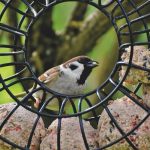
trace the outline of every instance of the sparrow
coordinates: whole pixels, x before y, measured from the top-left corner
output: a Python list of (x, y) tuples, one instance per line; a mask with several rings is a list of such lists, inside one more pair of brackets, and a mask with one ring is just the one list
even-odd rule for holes
[[(89, 76), (93, 69), (93, 68), (97, 67), (99, 63), (98, 62), (93, 60), (86, 56), (77, 56), (58, 66), (52, 68), (48, 70), (38, 77), (39, 81), (43, 83), (45, 85), (50, 89), (56, 92), (67, 95), (76, 95), (83, 94), (83, 92), (87, 84), (87, 80)], [(37, 108), (38, 108), (42, 100), (44, 95), (44, 91), (42, 90), (40, 90), (32, 94), (35, 100), (34, 106)], [(54, 109), (58, 104), (58, 100), (52, 100), (51, 102), (50, 100), (50, 104)], [(47, 92), (44, 99), (46, 99), (52, 96), (53, 95)], [(36, 85), (36, 87), (34, 87), (34, 89), (40, 87), (40, 85)]]

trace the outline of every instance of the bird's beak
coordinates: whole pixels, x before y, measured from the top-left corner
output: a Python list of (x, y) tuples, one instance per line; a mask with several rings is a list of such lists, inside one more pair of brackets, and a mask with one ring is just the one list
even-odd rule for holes
[(98, 66), (100, 64), (96, 61), (90, 61), (89, 63), (88, 61), (87, 67), (94, 68)]

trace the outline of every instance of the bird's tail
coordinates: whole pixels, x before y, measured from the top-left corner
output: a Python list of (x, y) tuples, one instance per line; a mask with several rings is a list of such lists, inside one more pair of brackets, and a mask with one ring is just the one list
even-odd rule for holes
[(19, 93), (15, 95), (17, 98), (23, 97), (28, 93), (24, 91), (24, 92)]
[(28, 94), (29, 91), (30, 93), (33, 89), (34, 88), (30, 88), (28, 91), (28, 92), (24, 91), (15, 95), (17, 98), (21, 98)]

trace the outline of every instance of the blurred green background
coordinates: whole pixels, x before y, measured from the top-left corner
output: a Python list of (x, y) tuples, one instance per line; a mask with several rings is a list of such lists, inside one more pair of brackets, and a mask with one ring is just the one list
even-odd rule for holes
[[(89, 80), (87, 91), (95, 89), (99, 85), (105, 81), (109, 74), (112, 70), (115, 63), (118, 58), (118, 49), (119, 51), (118, 40), (115, 31), (108, 19), (104, 14), (92, 6), (83, 4), (83, 8), (76, 2), (68, 2), (66, 3), (62, 3), (55, 6), (51, 9), (47, 10), (44, 16), (41, 16), (33, 27), (31, 32), (31, 39), (29, 39), (29, 43), (28, 48), (29, 60), (33, 66), (33, 70), (37, 76), (48, 68), (65, 61), (65, 59), (69, 59), (70, 56), (78, 55), (80, 53), (73, 50), (68, 52), (69, 55), (65, 57), (67, 54), (67, 50), (64, 50), (64, 56), (62, 56), (60, 49), (65, 47), (63, 47), (64, 43), (68, 41), (68, 47), (75, 49), (77, 47), (71, 47), (70, 41), (76, 37), (80, 36), (80, 33), (90, 29), (92, 34), (92, 30), (96, 33), (97, 32), (98, 36), (92, 35), (87, 35), (85, 36), (89, 41), (84, 41), (83, 46), (85, 45), (85, 49), (82, 50), (82, 54), (87, 55), (95, 60), (99, 61), (100, 65), (98, 69), (95, 69), (92, 75)], [(14, 10), (9, 8), (4, 14), (1, 19), (1, 23), (16, 26), (22, 16), (18, 12), (16, 15)], [(6, 67), (0, 67), (0, 74), (4, 79), (12, 75), (16, 72), (16, 68), (13, 66)], [(9, 44), (13, 43), (13, 37), (7, 33), (0, 30), (0, 44)], [(0, 93), (0, 104), (13, 101), (4, 89)], [(23, 91), (25, 91), (20, 83), (14, 85), (9, 88), (14, 95)], [(25, 4), (15, 0), (11, 5), (16, 8), (24, 12), (28, 8)], [(3, 64), (15, 61), (13, 56), (0, 56), (0, 64)], [(21, 28), (23, 30), (27, 30), (27, 25), (31, 19), (26, 18)], [(145, 34), (136, 37), (135, 40), (138, 41), (146, 41), (147, 39)], [(43, 66), (46, 65), (42, 69), (36, 64), (40, 64), (40, 63), (48, 54), (48, 61), (43, 62)], [(126, 23), (124, 18), (117, 21), (117, 25), (120, 26)], [(6, 48), (8, 49), (0, 48), (0, 53), (7, 52), (12, 52), (12, 49)], [(123, 7), (127, 7), (127, 11), (131, 11), (133, 8), (125, 3)], [(144, 27), (140, 24), (134, 24), (135, 29), (139, 28), (141, 29)], [(94, 38), (95, 41), (90, 45), (89, 50), (86, 46), (91, 39), (91, 42)], [(0, 13), (3, 9), (5, 4), (0, 3)], [(49, 66), (46, 66), (49, 59), (50, 55), (52, 59)], [(130, 19), (136, 18), (138, 14), (132, 14)], [(129, 41), (129, 37), (124, 37), (124, 43)], [(108, 12), (111, 12), (113, 6), (108, 7)], [(13, 79), (6, 82), (8, 84), (17, 79)], [(20, 44), (24, 41), (23, 37), (20, 38)], [(78, 10), (80, 14), (76, 14), (72, 20), (73, 14), (77, 13)], [(40, 7), (35, 7), (36, 10), (40, 10)], [(92, 23), (96, 20), (97, 22), (95, 23), (95, 27)], [(99, 16), (103, 19), (101, 21), (97, 16)], [(91, 20), (92, 29), (90, 28), (90, 21)], [(118, 11), (115, 15), (119, 15)], [(92, 15), (98, 13), (100, 15)], [(118, 93), (115, 97), (119, 97)], [(55, 48), (57, 53), (55, 55)], [(125, 30), (129, 30), (126, 27)], [(75, 54), (69, 54), (73, 52)], [(0, 89), (2, 86), (0, 83)], [(107, 91), (111, 90), (108, 88)], [(59, 55), (60, 52), (61, 58)], [(56, 57), (56, 60), (53, 59)], [(13, 15), (15, 16), (13, 19)], [(78, 16), (82, 16), (81, 18)], [(94, 18), (98, 18), (97, 20)], [(46, 36), (46, 40), (44, 40)], [(23, 58), (19, 58), (20, 60)]]

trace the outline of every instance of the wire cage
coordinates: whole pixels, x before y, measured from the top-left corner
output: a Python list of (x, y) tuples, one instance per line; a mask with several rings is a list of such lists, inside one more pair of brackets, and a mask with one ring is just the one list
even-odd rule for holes
[[(90, 112), (94, 115), (92, 118), (88, 118), (86, 121), (97, 120), (101, 117), (97, 115), (96, 110), (99, 107), (103, 107), (108, 114), (111, 120), (118, 130), (121, 135), (120, 138), (101, 147), (96, 149), (99, 150), (104, 149), (110, 147), (123, 139), (130, 145), (132, 149), (138, 149), (129, 137), (139, 127), (140, 127), (149, 116), (149, 108), (141, 104), (137, 99), (141, 99), (137, 94), (137, 93), (141, 86), (140, 81), (134, 90), (129, 89), (125, 87), (123, 83), (128, 75), (131, 68), (134, 68), (148, 72), (150, 71), (150, 69), (133, 64), (132, 61), (134, 50), (134, 46), (141, 45), (145, 45), (148, 49), (150, 45), (150, 34), (149, 21), (150, 13), (146, 11), (149, 6), (150, 8), (150, 1), (146, 0), (139, 1), (131, 0), (116, 0), (104, 1), (100, 0), (96, 1), (89, 0), (85, 0), (75, 1), (78, 2), (87, 3), (87, 4), (95, 7), (107, 17), (110, 21), (116, 33), (119, 45), (118, 50), (119, 52), (118, 59), (111, 73), (105, 82), (98, 87), (94, 90), (87, 93), (83, 95), (73, 96), (75, 95), (70, 96), (63, 94), (58, 93), (48, 88), (42, 83), (39, 81), (34, 72), (29, 61), (28, 54), (29, 50), (27, 46), (31, 35), (30, 30), (32, 27), (41, 16), (46, 13), (48, 9), (60, 3), (66, 2), (71, 0), (57, 0), (53, 1), (45, 0), (34, 0), (30, 2), (26, 0), (20, 1), (26, 5), (26, 10), (22, 10), (16, 7), (16, 3), (13, 3), (13, 0), (0, 0), (0, 5), (2, 5), (2, 10), (0, 10), (0, 31), (6, 32), (8, 34), (12, 35), (14, 40), (11, 44), (9, 43), (0, 43), (0, 57), (5, 59), (7, 55), (8, 56), (17, 56), (22, 55), (21, 62), (19, 59), (15, 59), (10, 62), (0, 63), (0, 68), (6, 68), (6, 70), (8, 66), (13, 66), (17, 68), (15, 73), (6, 78), (4, 78), (1, 74), (0, 79), (0, 94), (4, 91), (8, 93), (11, 98), (16, 102), (16, 106), (9, 113), (5, 118), (0, 125), (0, 130), (2, 130), (8, 120), (15, 112), (20, 106), (36, 114), (37, 115), (36, 120), (33, 125), (29, 138), (25, 147), (16, 144), (9, 139), (7, 139), (0, 134), (0, 139), (5, 142), (14, 147), (19, 149), (26, 150), (30, 149), (31, 141), (38, 121), (41, 117), (45, 117), (54, 119), (58, 119), (57, 136), (57, 149), (60, 150), (61, 148), (61, 135), (60, 137), (62, 119), (65, 118), (78, 117), (79, 121), (80, 129), (84, 144), (87, 150), (90, 149), (88, 141), (87, 141), (83, 124), (83, 115)], [(129, 98), (136, 104), (142, 108), (146, 113), (146, 117), (141, 120), (131, 131), (125, 132), (119, 124), (116, 119), (107, 105), (112, 96), (119, 91), (121, 92)], [(39, 90), (42, 90), (47, 93), (51, 93), (52, 97), (44, 101), (41, 105), (39, 109), (35, 109), (31, 107), (29, 107), (28, 102), (31, 98), (34, 102), (33, 92), (34, 93)], [(7, 9), (11, 9), (21, 16), (18, 25), (16, 26), (11, 25), (4, 21), (3, 17), (7, 14)], [(56, 113), (46, 112), (44, 111), (48, 103), (54, 99), (54, 98), (63, 99), (62, 103), (60, 104), (59, 111)], [(26, 95), (20, 101), (11, 90), (12, 86), (20, 82), (26, 92)], [(121, 59), (122, 54), (125, 48), (130, 47), (131, 47), (129, 59), (128, 63), (123, 62)], [(127, 68), (124, 75), (120, 81), (116, 81), (114, 77), (118, 72), (122, 66), (126, 66)], [(72, 106), (73, 114), (64, 114), (64, 109), (68, 100)], [(39, 85), (39, 88), (34, 89), (31, 91), (25, 86), (26, 82), (32, 82)], [(89, 99), (91, 95), (96, 95), (99, 102), (93, 106)], [(107, 87), (109, 84), (113, 87), (111, 93), (104, 93), (103, 88)], [(22, 77), (22, 73), (25, 71), (30, 72), (30, 76), (26, 76)], [(27, 18), (28, 20), (28, 24), (25, 29), (23, 25)], [(136, 36), (140, 37), (141, 36), (145, 38), (141, 41), (137, 40)], [(74, 99), (77, 99), (78, 103), (78, 108), (75, 107)], [(88, 108), (82, 108), (83, 103), (87, 103)], [(21, 37), (23, 45), (20, 45), (18, 41)], [(124, 19), (124, 25), (117, 22)], [(133, 28), (139, 24), (143, 27), (137, 28)], [(9, 48), (11, 51), (7, 52)], [(125, 7), (126, 4), (129, 7)]]

